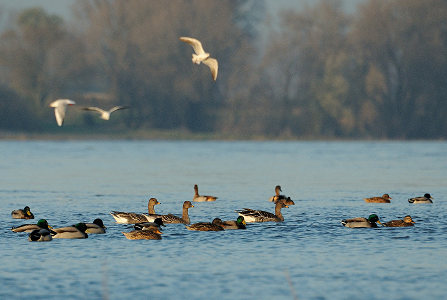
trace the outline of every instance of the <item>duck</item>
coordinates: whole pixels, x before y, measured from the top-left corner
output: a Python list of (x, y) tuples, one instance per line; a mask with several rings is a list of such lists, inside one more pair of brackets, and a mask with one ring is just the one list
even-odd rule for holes
[(88, 227), (87, 228), (85, 232), (89, 234), (102, 234), (106, 233), (106, 228), (104, 224), (103, 223), (102, 219), (97, 218), (97, 219), (94, 220), (93, 223), (86, 223), (84, 224)]
[(172, 214), (165, 215), (161, 215), (161, 216), (163, 223), (170, 224), (180, 224), (178, 223), (185, 224), (190, 224), (190, 220), (188, 212), (188, 209), (194, 207), (190, 201), (186, 201), (183, 203), (182, 210), (182, 216), (181, 218)]
[(380, 197), (378, 197), (364, 198), (364, 201), (368, 203), (390, 203), (391, 198), (392, 199), (389, 195), (390, 194), (384, 194)]
[(222, 227), (226, 230), (241, 229), (246, 229), (246, 224), (245, 220), (243, 216), (237, 216), (239, 217), (235, 220), (237, 221), (232, 220), (228, 221), (222, 221), (222, 220), (218, 218), (214, 219), (216, 220), (216, 224)]
[(24, 209), (21, 209), (13, 210), (11, 213), (12, 218), (17, 219), (34, 219), (34, 215), (33, 214), (30, 210), (29, 206), (25, 206)]
[(153, 221), (155, 222), (148, 222), (138, 223), (134, 225), (134, 229), (137, 230), (147, 230), (151, 228), (155, 228), (159, 229), (162, 227), (160, 226), (165, 226), (162, 220), (162, 218), (157, 218)]
[(388, 227), (405, 227), (414, 226), (414, 222), (415, 223), (412, 219), (410, 215), (406, 215), (402, 220), (393, 220), (382, 224), (383, 226)]
[[(272, 202), (274, 202), (276, 204), (277, 201), (282, 199), (286, 199), (288, 198), (284, 195), (281, 195), (280, 192), (282, 192), (281, 186), (279, 185), (278, 184), (275, 188), (275, 195), (271, 197), (270, 197), (269, 201)], [(290, 200), (290, 197), (289, 198)]]
[(216, 218), (210, 223), (208, 222), (201, 222), (193, 224), (189, 226), (186, 226), (186, 229), (193, 231), (223, 231), (225, 227), (221, 226), (222, 222), (220, 219)]
[(155, 198), (150, 198), (148, 202), (148, 214), (140, 214), (131, 212), (127, 212), (113, 211), (110, 213), (117, 223), (124, 224), (133, 224), (145, 222), (152, 222), (156, 217), (160, 216), (155, 213), (154, 206), (161, 203)]
[(192, 62), (196, 64), (200, 64), (202, 62), (209, 67), (211, 72), (212, 78), (214, 81), (217, 79), (218, 69), (218, 61), (214, 58), (211, 57), (210, 54), (205, 52), (200, 41), (194, 38), (188, 37), (180, 37), (179, 39), (184, 42), (187, 43), (192, 46), (195, 53), (192, 54)]
[(42, 229), (36, 229), (29, 233), (28, 240), (31, 241), (35, 241), (39, 242), (50, 241), (53, 239), (52, 236), (51, 231), (46, 229), (40, 228)]
[(88, 238), (88, 234), (86, 233), (87, 227), (85, 223), (78, 223), (76, 224), (71, 226), (59, 228), (54, 228), (53, 231), (57, 232), (55, 233), (57, 234), (53, 235), (53, 238), (76, 239), (83, 239)]
[(425, 193), (423, 197), (419, 197), (409, 198), (408, 201), (410, 203), (418, 204), (425, 203), (433, 203), (433, 199), (429, 193)]
[(271, 221), (276, 222), (280, 222), (284, 221), (284, 218), (281, 212), (282, 207), (283, 208), (288, 208), (288, 204), (287, 206), (284, 201), (278, 201), (275, 205), (275, 214), (265, 211), (260, 210), (256, 210), (245, 208), (242, 210), (236, 210), (236, 211), (239, 215), (244, 217), (245, 221), (245, 222), (249, 223), (254, 222), (269, 222)]
[(208, 202), (217, 201), (215, 200), (219, 197), (204, 195), (199, 195), (198, 190), (198, 186), (196, 183), (194, 186), (195, 193), (193, 199), (194, 202)]
[(143, 239), (150, 240), (160, 240), (162, 239), (161, 235), (162, 233), (156, 228), (149, 228), (145, 230), (134, 230), (130, 232), (122, 232), (122, 233), (127, 239), (132, 240), (139, 240)]
[(368, 218), (368, 219), (361, 217), (349, 219), (345, 219), (341, 221), (342, 225), (346, 227), (353, 228), (376, 228), (378, 227), (376, 223), (383, 224), (379, 221), (379, 217), (375, 214), (371, 214)]
[(50, 230), (52, 227), (48, 225), (48, 224), (47, 220), (43, 219), (41, 219), (35, 224), (24, 224), (16, 227), (12, 227), (11, 230), (14, 232), (23, 232), (30, 233), (35, 230), (45, 229), (50, 231)]

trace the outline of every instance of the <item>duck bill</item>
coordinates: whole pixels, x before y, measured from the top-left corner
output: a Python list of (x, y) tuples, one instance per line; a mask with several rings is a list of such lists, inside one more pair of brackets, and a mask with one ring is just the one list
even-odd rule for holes
[(377, 223), (383, 226), (385, 226), (379, 221), (381, 220), (377, 220)]
[(243, 225), (246, 225), (246, 221), (244, 219), (242, 222)]

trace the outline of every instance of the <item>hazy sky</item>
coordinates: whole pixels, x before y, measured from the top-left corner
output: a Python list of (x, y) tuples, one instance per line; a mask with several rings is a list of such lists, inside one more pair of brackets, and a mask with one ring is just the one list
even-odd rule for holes
[[(77, 0), (0, 0), (0, 9), (4, 12), (8, 12), (12, 10), (21, 10), (28, 7), (40, 6), (44, 8), (47, 12), (58, 14), (68, 18), (71, 14), (71, 5)], [(265, 0), (266, 5), (269, 11), (274, 14), (275, 11), (285, 9), (291, 8), (299, 10), (305, 3), (313, 3), (317, 0)], [(365, 0), (343, 0), (345, 7), (348, 11), (352, 11), (358, 3)]]

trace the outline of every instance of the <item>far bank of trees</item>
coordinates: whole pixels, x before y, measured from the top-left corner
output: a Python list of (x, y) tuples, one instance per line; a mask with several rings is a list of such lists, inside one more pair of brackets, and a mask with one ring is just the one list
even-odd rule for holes
[[(238, 136), (292, 137), (389, 138), (447, 138), (447, 2), (440, 0), (365, 0), (352, 15), (343, 10), (342, 1), (317, 1), (301, 10), (281, 12), (278, 25), (263, 33), (267, 12), (261, 1), (247, 0), (210, 1), (204, 0), (143, 1), (82, 0), (75, 2), (75, 17), (70, 23), (39, 8), (28, 9), (19, 13), (0, 37), (0, 130), (45, 130), (54, 123), (48, 103), (57, 98), (71, 98), (81, 105), (96, 105), (108, 107), (117, 104), (132, 106), (107, 125), (121, 128), (185, 130), (192, 132), (215, 132)], [(207, 51), (219, 60), (219, 74), (216, 82), (212, 82), (209, 70), (204, 66), (193, 65), (191, 61), (192, 47), (177, 40), (181, 36), (199, 37)], [(90, 114), (74, 112), (71, 121), (80, 128), (99, 126), (100, 122)], [(259, 42), (267, 37), (266, 43)]]

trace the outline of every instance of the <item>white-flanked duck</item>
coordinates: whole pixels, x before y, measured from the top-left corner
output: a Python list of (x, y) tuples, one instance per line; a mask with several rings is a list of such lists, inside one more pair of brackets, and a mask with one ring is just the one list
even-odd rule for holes
[(198, 185), (196, 183), (194, 186), (195, 195), (194, 193), (193, 201), (196, 202), (206, 202), (217, 201), (215, 200), (219, 197), (204, 195), (199, 195), (198, 189)]
[(110, 213), (116, 221), (117, 223), (124, 224), (133, 224), (145, 222), (152, 222), (156, 217), (160, 217), (159, 215), (155, 214), (154, 206), (161, 203), (155, 198), (150, 198), (148, 202), (148, 214), (142, 214), (130, 212), (113, 211)]
[(410, 203), (418, 204), (429, 203), (433, 203), (433, 199), (429, 193), (427, 193), (422, 197), (409, 198), (408, 201)]
[(245, 208), (242, 210), (236, 210), (236, 211), (239, 215), (244, 217), (244, 218), (247, 223), (258, 222), (280, 222), (284, 221), (284, 218), (281, 212), (282, 207), (283, 208), (288, 208), (288, 205), (285, 204), (284, 201), (278, 201), (275, 206), (275, 214), (266, 211), (256, 210)]

